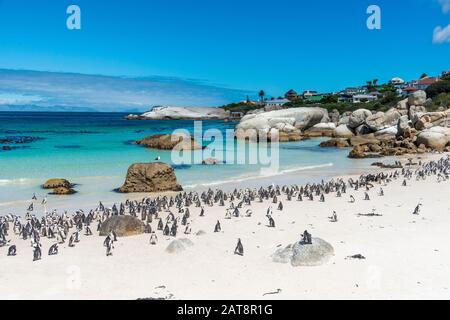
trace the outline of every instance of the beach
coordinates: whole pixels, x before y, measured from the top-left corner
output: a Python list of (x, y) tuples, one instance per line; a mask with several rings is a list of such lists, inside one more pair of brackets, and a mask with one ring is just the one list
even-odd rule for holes
[[(0, 299), (129, 299), (152, 298), (175, 299), (430, 299), (448, 299), (450, 283), (446, 266), (450, 260), (450, 250), (447, 245), (449, 239), (450, 209), (445, 193), (450, 181), (437, 182), (436, 176), (432, 175), (425, 180), (407, 180), (407, 186), (402, 186), (403, 178), (396, 179), (384, 186), (377, 185), (368, 192), (371, 200), (364, 200), (365, 189), (349, 190), (341, 197), (327, 194), (325, 203), (318, 200), (287, 201), (284, 195), (280, 199), (285, 207), (280, 212), (271, 201), (252, 202), (251, 207), (243, 207), (243, 211), (251, 208), (253, 215), (224, 219), (227, 206), (205, 206), (205, 217), (200, 217), (200, 208), (190, 206), (192, 233), (186, 236), (180, 229), (178, 237), (190, 239), (193, 244), (184, 251), (172, 254), (166, 252), (166, 248), (175, 239), (158, 233), (158, 245), (149, 245), (149, 234), (119, 238), (112, 256), (107, 257), (103, 245), (104, 237), (99, 237), (92, 226), (95, 235), (88, 237), (81, 234), (80, 242), (70, 249), (66, 244), (61, 245), (58, 256), (47, 256), (47, 250), (55, 240), (41, 239), (43, 250), (42, 260), (32, 262), (33, 249), (28, 241), (18, 240), (17, 236), (10, 232), (12, 241), (17, 247), (17, 257), (6, 257), (7, 247), (0, 248), (0, 261), (3, 267), (0, 277)], [(298, 267), (274, 262), (271, 257), (277, 249), (299, 241), (304, 230), (308, 230), (312, 235), (325, 240), (333, 246), (334, 254), (327, 263), (319, 266)], [(268, 228), (266, 213), (269, 206), (273, 206), (273, 217), (276, 222), (276, 228)], [(243, 256), (235, 255), (234, 251), (238, 238), (242, 240), (245, 252)], [(446, 154), (431, 154), (425, 160), (437, 160)], [(222, 232), (213, 233), (217, 219), (221, 222)], [(418, 203), (424, 204), (419, 215), (412, 214)], [(338, 222), (329, 222), (334, 210), (339, 216)], [(353, 259), (348, 257), (361, 254), (366, 259)], [(380, 187), (384, 190), (385, 196), (377, 195)], [(355, 203), (349, 201), (349, 194), (354, 195)], [(381, 216), (364, 216), (374, 212)], [(156, 230), (156, 220), (151, 226)], [(202, 230), (205, 234), (195, 235)]]

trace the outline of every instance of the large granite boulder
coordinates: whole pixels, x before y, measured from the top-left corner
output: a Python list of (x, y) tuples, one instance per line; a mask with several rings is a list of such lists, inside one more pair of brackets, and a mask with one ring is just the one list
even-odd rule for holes
[(54, 195), (71, 195), (76, 193), (76, 191), (74, 189), (66, 187), (60, 187), (53, 189), (53, 191), (49, 194)]
[(248, 115), (244, 116), (236, 127), (236, 138), (241, 139), (251, 135), (250, 131), (261, 134), (265, 134), (268, 135), (271, 130), (275, 129), (282, 133), (299, 135), (301, 130), (306, 130), (319, 123), (324, 123), (329, 122), (328, 113), (326, 109), (318, 108), (293, 108), (289, 109), (286, 109)]
[(436, 127), (431, 129), (423, 131), (418, 134), (416, 143), (418, 146), (423, 145), (428, 148), (441, 151), (445, 149), (446, 145), (450, 142), (450, 132), (445, 131), (448, 128)]
[(330, 120), (330, 122), (333, 122), (334, 124), (338, 124), (338, 123), (340, 119), (340, 114), (338, 110), (336, 109), (334, 109), (328, 113), (328, 116)]
[(334, 249), (331, 244), (319, 238), (312, 238), (312, 244), (303, 244), (299, 242), (289, 245), (286, 248), (277, 250), (272, 256), (272, 261), (279, 263), (290, 263), (293, 267), (306, 266), (319, 266), (327, 263), (334, 254)]
[(50, 179), (45, 182), (42, 187), (44, 189), (48, 189), (65, 188), (69, 189), (72, 188), (73, 185), (67, 180), (65, 179), (58, 178), (54, 179)]
[(125, 182), (123, 186), (118, 191), (122, 193), (136, 193), (153, 192), (176, 191), (182, 191), (182, 187), (177, 183), (177, 179), (174, 172), (174, 169), (165, 163), (157, 162), (155, 163), (142, 163), (134, 164), (129, 167)]
[(230, 112), (223, 110), (225, 109), (210, 107), (176, 107), (165, 106), (161, 107), (155, 107), (150, 111), (140, 115), (129, 115), (127, 118), (131, 120), (207, 120), (222, 119), (226, 119), (230, 117)]
[(323, 147), (333, 147), (342, 148), (346, 148), (350, 147), (350, 145), (348, 139), (344, 138), (335, 138), (328, 140), (321, 143), (320, 146)]
[(359, 109), (355, 111), (350, 115), (348, 126), (349, 125), (350, 128), (355, 129), (365, 123), (366, 119), (372, 115), (372, 113), (370, 110), (364, 109)]
[(109, 218), (102, 223), (100, 227), (100, 236), (107, 236), (111, 231), (115, 232), (118, 237), (123, 237), (132, 236), (136, 235), (143, 234), (145, 230), (145, 225), (142, 221), (135, 217), (131, 216), (114, 216)]
[(149, 148), (164, 150), (176, 150), (180, 151), (185, 150), (199, 150), (203, 148), (199, 145), (197, 143), (192, 136), (181, 134), (159, 134), (146, 137), (144, 139), (136, 141), (136, 144)]
[(333, 133), (333, 136), (337, 138), (349, 138), (354, 136), (354, 132), (346, 125), (344, 124), (337, 126)]
[(407, 110), (408, 108), (408, 98), (405, 99), (398, 102), (396, 108), (399, 110)]
[(407, 115), (403, 115), (405, 116), (400, 117), (397, 125), (398, 135), (405, 138), (408, 138), (412, 137), (413, 133), (412, 126), (410, 121)]
[(422, 106), (426, 103), (427, 97), (426, 92), (421, 90), (420, 90), (413, 93), (408, 96), (408, 105), (411, 106)]
[(400, 112), (395, 109), (391, 109), (385, 113), (383, 112), (378, 112), (366, 118), (365, 122), (369, 128), (373, 130), (373, 131), (377, 131), (385, 129), (393, 126), (397, 124), (399, 119), (402, 115)]

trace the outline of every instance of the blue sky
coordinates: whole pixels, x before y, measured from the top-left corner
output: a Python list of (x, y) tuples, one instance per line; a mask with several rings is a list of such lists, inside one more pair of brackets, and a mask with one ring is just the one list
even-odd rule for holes
[[(345, 0), (339, 1), (257, 0), (74, 0), (0, 0), (0, 68), (95, 74), (114, 76), (141, 77), (159, 76), (183, 79), (187, 92), (192, 78), (198, 87), (200, 81), (207, 87), (227, 88), (217, 103), (233, 99), (243, 92), (230, 89), (255, 91), (262, 88), (269, 94), (277, 96), (292, 88), (299, 90), (314, 89), (321, 91), (332, 91), (346, 86), (357, 85), (374, 78), (385, 80), (398, 76), (408, 79), (417, 78), (422, 72), (437, 74), (450, 66), (450, 0)], [(82, 30), (69, 31), (66, 27), (66, 8), (71, 4), (79, 4), (82, 14)], [(366, 8), (371, 4), (380, 5), (382, 12), (382, 29), (371, 31), (366, 28)]]

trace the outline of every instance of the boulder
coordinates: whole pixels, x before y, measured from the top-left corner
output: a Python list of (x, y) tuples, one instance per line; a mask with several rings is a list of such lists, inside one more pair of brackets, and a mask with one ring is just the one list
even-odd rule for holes
[(355, 134), (358, 135), (366, 135), (371, 133), (374, 131), (368, 126), (369, 125), (363, 124), (361, 125), (355, 129)]
[(332, 136), (336, 127), (335, 123), (331, 122), (327, 123), (320, 123), (315, 125), (311, 128), (305, 131), (304, 134), (305, 136), (310, 137), (311, 137)]
[(351, 129), (355, 129), (365, 123), (365, 120), (372, 115), (372, 112), (366, 109), (358, 109), (352, 113), (349, 119), (349, 123), (348, 124)]
[(350, 145), (353, 146), (365, 145), (372, 144), (379, 144), (380, 142), (380, 140), (376, 138), (375, 137), (373, 134), (368, 134), (370, 135), (357, 136), (350, 138)]
[(346, 125), (344, 124), (337, 126), (333, 133), (333, 137), (340, 138), (346, 138), (353, 137), (354, 135), (353, 131)]
[(277, 250), (272, 256), (272, 260), (277, 263), (290, 263), (293, 267), (306, 266), (319, 266), (324, 264), (328, 262), (334, 255), (334, 249), (331, 244), (319, 238), (312, 238), (312, 244), (303, 244), (299, 242), (290, 245), (283, 249)]
[(444, 150), (446, 146), (449, 142), (449, 136), (448, 136), (443, 132), (429, 130), (425, 130), (425, 131), (420, 132), (417, 137), (416, 145), (420, 146), (422, 143), (425, 147), (440, 151)]
[(244, 139), (250, 135), (257, 137), (249, 140), (258, 141), (257, 136), (258, 133), (268, 135), (272, 129), (276, 129), (283, 133), (299, 135), (301, 130), (306, 130), (319, 123), (329, 122), (328, 113), (326, 109), (318, 108), (292, 108), (288, 109), (279, 110), (244, 116), (236, 127), (235, 134), (236, 138), (240, 139)]
[(402, 116), (400, 112), (395, 109), (391, 109), (385, 113), (383, 112), (378, 112), (366, 118), (365, 122), (370, 129), (374, 131), (377, 131), (385, 129), (394, 126), (398, 123), (398, 119)]
[(62, 187), (65, 188), (69, 189), (73, 186), (69, 181), (65, 179), (61, 179), (57, 178), (58, 179), (50, 179), (45, 182), (42, 187), (44, 188), (42, 189), (54, 189)]
[(338, 124), (338, 126), (344, 125), (348, 125), (350, 121), (350, 116), (346, 115), (344, 116), (342, 116), (339, 121)]
[(335, 124), (337, 124), (340, 120), (340, 114), (338, 110), (336, 109), (331, 110), (333, 111), (329, 111), (328, 116), (331, 122)]
[(408, 105), (411, 106), (422, 106), (426, 103), (427, 97), (426, 92), (421, 90), (417, 90), (419, 91), (414, 92), (408, 96)]
[(399, 110), (407, 110), (408, 108), (408, 104), (407, 106), (408, 100), (408, 98), (405, 99), (398, 102), (396, 108)]
[(419, 112), (414, 115), (413, 119), (414, 127), (418, 130), (423, 130), (437, 126), (450, 127), (450, 109), (443, 112), (431, 112), (423, 113)]
[(412, 129), (408, 116), (407, 117), (406, 115), (399, 118), (397, 126), (398, 134), (400, 136), (405, 138), (409, 138), (412, 137)]
[(53, 191), (49, 194), (56, 195), (71, 195), (76, 193), (76, 191), (71, 188), (69, 188), (62, 186), (64, 187), (60, 187), (53, 189)]
[(173, 240), (168, 246), (165, 251), (168, 253), (173, 254), (181, 253), (181, 252), (185, 251), (188, 247), (192, 247), (194, 245), (192, 241), (188, 239), (176, 239), (178, 240)]
[(177, 134), (159, 134), (146, 137), (144, 139), (136, 141), (136, 144), (149, 148), (164, 150), (176, 150), (180, 151), (185, 150), (199, 150), (203, 148), (189, 135)]
[(387, 136), (391, 136), (392, 140), (393, 138), (394, 140), (398, 133), (398, 127), (397, 126), (393, 126), (377, 131), (374, 133), (375, 137), (381, 136), (382, 135)]
[(320, 146), (323, 147), (330, 147), (345, 148), (350, 147), (350, 145), (347, 138), (334, 138), (329, 140), (328, 140), (321, 143)]
[(142, 221), (135, 217), (131, 216), (114, 216), (109, 218), (102, 223), (100, 227), (100, 236), (107, 236), (110, 232), (114, 231), (118, 237), (123, 237), (132, 236), (136, 235), (143, 234), (145, 230), (145, 225)]
[(142, 163), (134, 164), (129, 167), (124, 185), (117, 191), (123, 193), (134, 193), (153, 192), (176, 191), (182, 191), (182, 187), (177, 183), (177, 179), (174, 172), (174, 169), (165, 163), (157, 162), (155, 163)]

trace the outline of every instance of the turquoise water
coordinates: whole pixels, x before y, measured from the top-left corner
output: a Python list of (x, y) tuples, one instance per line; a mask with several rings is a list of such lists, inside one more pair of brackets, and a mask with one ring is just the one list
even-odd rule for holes
[[(0, 140), (13, 137), (34, 137), (40, 140), (24, 144), (8, 144), (20, 148), (9, 151), (0, 151), (0, 208), (27, 202), (33, 193), (46, 194), (39, 186), (50, 178), (65, 178), (77, 184), (78, 198), (82, 201), (119, 197), (113, 190), (121, 186), (130, 164), (138, 162), (151, 162), (159, 155), (162, 162), (173, 164), (170, 151), (153, 150), (134, 145), (129, 142), (157, 133), (170, 133), (177, 129), (186, 129), (193, 133), (194, 121), (130, 121), (124, 119), (125, 114), (115, 113), (18, 113), (0, 112)], [(279, 144), (280, 165), (278, 171), (262, 175), (261, 170), (262, 165), (234, 164), (230, 160), (226, 165), (212, 166), (201, 166), (201, 160), (194, 164), (174, 165), (179, 182), (185, 188), (204, 188), (224, 183), (235, 187), (257, 185), (263, 179), (264, 183), (278, 183), (281, 179), (299, 183), (332, 175), (356, 172), (368, 167), (367, 161), (355, 161), (347, 158), (348, 150), (319, 148), (320, 139), (312, 139), (307, 141)], [(219, 121), (202, 122), (203, 130), (218, 129), (223, 132), (228, 129), (232, 130), (236, 124)], [(223, 146), (217, 150), (236, 157), (236, 151)], [(255, 144), (247, 147), (254, 150)]]

